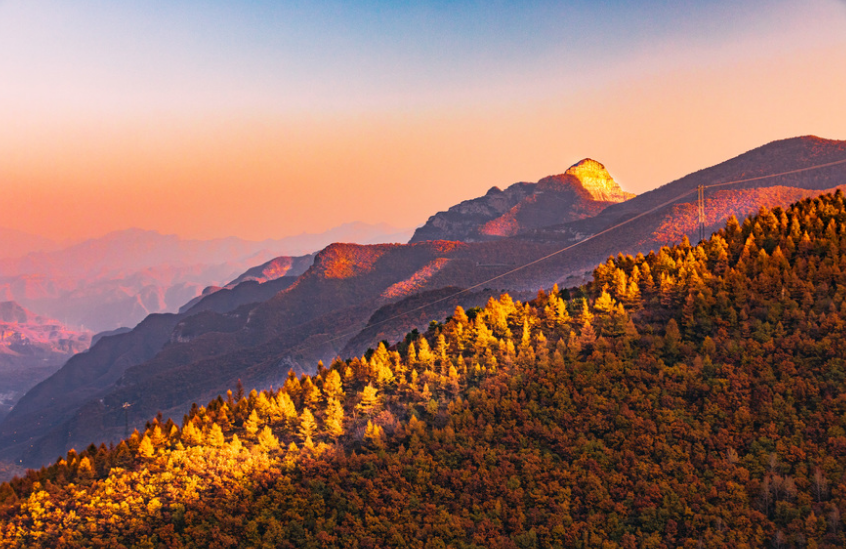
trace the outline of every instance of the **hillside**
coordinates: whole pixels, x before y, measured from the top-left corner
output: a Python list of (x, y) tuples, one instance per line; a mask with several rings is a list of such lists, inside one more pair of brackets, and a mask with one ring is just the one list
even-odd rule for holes
[[(182, 315), (151, 315), (132, 332), (101, 341), (87, 354), (77, 356), (27, 395), (0, 425), (0, 456), (36, 466), (53, 460), (56, 455), (89, 440), (115, 440), (123, 435), (127, 416), (122, 406), (126, 401), (134, 404), (128, 415), (131, 425), (141, 424), (159, 409), (179, 417), (195, 401), (208, 399), (242, 379), (249, 387), (282, 383), (289, 368), (311, 368), (318, 359), (331, 360), (347, 342), (336, 335), (347, 333), (350, 339), (364, 327), (373, 312), (387, 303), (424, 290), (458, 284), (465, 287), (503, 269), (483, 263), (489, 250), (448, 242), (430, 242), (412, 245), (373, 245), (334, 244), (317, 254), (313, 265), (290, 286), (262, 303), (242, 303), (236, 308), (203, 312), (205, 300), (217, 301), (225, 292), (213, 293)], [(506, 249), (499, 245), (496, 251), (501, 262), (514, 264), (528, 253), (540, 254), (543, 249), (523, 246)], [(239, 293), (250, 294), (263, 286), (250, 281), (238, 285)]]
[(503, 190), (496, 187), (491, 188), (485, 196), (463, 202), (429, 218), (425, 225), (416, 230), (410, 242), (419, 242), (427, 240), (457, 240), (467, 242), (485, 241), (510, 236), (541, 227), (595, 216), (609, 205), (629, 199), (636, 195), (623, 191), (610, 175), (602, 164), (590, 159), (585, 159), (571, 167), (563, 174), (546, 177), (535, 183), (516, 183)]
[[(126, 424), (139, 427), (160, 409), (166, 416), (181, 417), (193, 403), (206, 401), (241, 380), (248, 388), (282, 384), (288, 371), (314, 373), (314, 364), (375, 346), (381, 339), (394, 339), (413, 329), (424, 331), (432, 319), (446, 317), (457, 303), (469, 307), (482, 305), (487, 295), (500, 291), (516, 292), (518, 298), (559, 282), (563, 287), (581, 284), (593, 268), (613, 253), (647, 253), (696, 232), (694, 194), (559, 254), (563, 247), (597, 233), (562, 234), (556, 226), (507, 238), (475, 243), (431, 241), (405, 245), (373, 245), (333, 244), (320, 252), (309, 269), (297, 281), (280, 279), (280, 287), (239, 285), (239, 295), (251, 294), (249, 301), (230, 302), (226, 291), (204, 297), (205, 304), (218, 299), (219, 310), (187, 317), (150, 317), (151, 325), (163, 324), (144, 337), (145, 329), (107, 343), (103, 350), (78, 357), (33, 392), (0, 425), (0, 458), (35, 466), (49, 462), (72, 447), (97, 442), (117, 441), (125, 432)], [(791, 176), (794, 187), (779, 186), (780, 177), (756, 181), (757, 187), (745, 189), (720, 188), (708, 194), (709, 231), (718, 227), (711, 223), (734, 214), (742, 218), (762, 205), (782, 207), (801, 197), (823, 193), (811, 187), (817, 184), (832, 188), (846, 180), (846, 164), (824, 170), (803, 172), (809, 183)], [(788, 153), (797, 168), (812, 165), (843, 149), (843, 143), (799, 138), (765, 145), (761, 150), (777, 150), (783, 166)], [(751, 165), (747, 158), (769, 158), (759, 150), (699, 173), (693, 183), (710, 180), (709, 170), (722, 181), (739, 178)], [(412, 310), (426, 292), (445, 298), (438, 306)], [(691, 183), (686, 177), (661, 189), (661, 193), (683, 194)], [(124, 350), (104, 350), (121, 342), (141, 351), (124, 361)], [(451, 298), (442, 292), (443, 288), (474, 288), (469, 294)], [(545, 260), (519, 270), (513, 269), (554, 253)], [(755, 173), (778, 173), (761, 165)], [(374, 321), (381, 322), (375, 329), (367, 326)], [(132, 403), (128, 414), (122, 404)]]
[(10, 258), (19, 257), (34, 252), (51, 251), (60, 248), (60, 244), (47, 238), (16, 230), (0, 227), (0, 260)]
[(846, 242), (846, 206), (842, 192), (759, 213), (741, 225), (734, 220), (696, 248), (686, 243), (645, 256), (617, 256), (597, 268), (590, 283), (581, 288), (541, 293), (526, 304), (504, 294), (481, 309), (457, 309), (449, 320), (362, 357), (335, 361), (312, 376), (289, 376), (284, 386), (244, 395), (239, 389), (192, 410), (179, 425), (157, 419), (116, 446), (72, 451), (51, 466), (1, 487), (2, 547), (100, 546), (239, 547), (663, 547), (842, 547), (846, 542), (842, 516), (846, 509), (846, 383), (844, 333)]
[(88, 348), (92, 337), (90, 332), (71, 329), (54, 320), (37, 315), (14, 302), (0, 302), (0, 418), (4, 417), (18, 401), (21, 396), (35, 385), (55, 372), (71, 356)]
[[(17, 404), (10, 416), (4, 418), (0, 432), (4, 451), (2, 459), (21, 463), (21, 448), (30, 443), (34, 433), (45, 436), (50, 453), (64, 452), (70, 428), (64, 423), (76, 417), (79, 410), (88, 410), (130, 368), (151, 359), (173, 340), (179, 340), (179, 334), (174, 330), (189, 334), (211, 314), (225, 315), (244, 306), (250, 306), (291, 285), (297, 279), (295, 274), (262, 283), (252, 280), (210, 293), (179, 314), (152, 314), (133, 329), (98, 338), (89, 351), (75, 356), (63, 355), (60, 361), (50, 363), (52, 370), (37, 378), (31, 373), (26, 375), (27, 389), (31, 388)], [(95, 425), (82, 421), (80, 437), (102, 440), (103, 434)], [(57, 427), (66, 433), (58, 438), (54, 431)], [(15, 366), (31, 364), (31, 359)], [(200, 314), (200, 319), (190, 320)]]
[[(149, 230), (131, 229), (115, 232), (59, 249), (51, 248), (17, 257), (5, 257), (0, 247), (0, 299), (19, 302), (27, 308), (76, 326), (84, 326), (95, 332), (134, 326), (151, 313), (175, 312), (188, 301), (199, 296), (208, 286), (223, 286), (249, 269), (282, 256), (307, 256), (335, 241), (370, 243), (406, 240), (410, 233), (384, 224), (349, 223), (319, 234), (303, 234), (276, 240), (252, 241), (232, 237), (208, 240), (186, 239)], [(11, 232), (9, 251), (18, 250), (29, 242), (22, 235), (20, 245), (15, 247)], [(263, 278), (279, 278), (284, 272), (267, 272)], [(308, 264), (294, 266), (294, 271), (303, 272)], [(5, 234), (0, 232), (0, 246)]]

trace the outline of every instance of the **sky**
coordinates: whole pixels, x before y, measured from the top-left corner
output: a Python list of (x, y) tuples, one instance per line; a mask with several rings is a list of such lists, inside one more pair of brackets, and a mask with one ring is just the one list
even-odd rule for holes
[(497, 187), (559, 173), (586, 156), (602, 162), (625, 190), (640, 193), (774, 140), (806, 134), (846, 140), (846, 0), (561, 1), (406, 1), (310, 2), (149, 0), (144, 2), (0, 0), (0, 226), (58, 239), (81, 239), (135, 226), (195, 239), (234, 236), (256, 240), (324, 230), (350, 221), (385, 222), (402, 228), (420, 225), (433, 213)]

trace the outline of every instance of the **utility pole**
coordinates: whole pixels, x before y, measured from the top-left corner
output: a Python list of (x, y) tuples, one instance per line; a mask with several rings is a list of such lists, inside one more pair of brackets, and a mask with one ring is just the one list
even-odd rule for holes
[(705, 186), (701, 185), (698, 188), (698, 220), (699, 238), (699, 242), (705, 241), (705, 214), (704, 191)]
[(129, 438), (129, 430), (128, 432), (129, 425), (128, 418), (129, 408), (131, 407), (131, 403), (126, 402), (121, 406), (124, 410), (125, 414), (125, 438)]

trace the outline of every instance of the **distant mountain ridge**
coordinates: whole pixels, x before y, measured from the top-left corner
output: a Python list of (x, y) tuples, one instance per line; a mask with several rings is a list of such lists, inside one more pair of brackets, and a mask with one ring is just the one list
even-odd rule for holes
[(30, 253), (22, 257), (0, 259), (0, 299), (18, 302), (30, 309), (76, 326), (84, 326), (97, 332), (135, 325), (150, 313), (173, 312), (211, 286), (222, 287), (255, 265), (271, 261), (280, 256), (298, 256), (312, 253), (335, 241), (348, 241), (367, 243), (404, 240), (412, 233), (386, 224), (369, 224), (357, 222), (342, 225), (320, 234), (304, 234), (276, 240), (250, 241), (232, 237), (205, 241), (188, 239), (146, 230), (132, 229), (110, 233), (100, 238), (88, 240), (63, 249)]
[(564, 174), (546, 177), (535, 183), (516, 183), (503, 190), (493, 187), (482, 197), (465, 201), (431, 217), (424, 226), (416, 230), (410, 242), (420, 242), (426, 240), (458, 240), (466, 242), (484, 241), (503, 237), (514, 236), (525, 231), (549, 225), (593, 217), (609, 205), (628, 200), (636, 195), (622, 190), (601, 163), (591, 159), (585, 159), (570, 167)]
[(34, 252), (54, 251), (63, 247), (60, 243), (44, 237), (4, 227), (0, 227), (0, 260), (19, 257)]
[(25, 392), (60, 368), (65, 361), (76, 353), (86, 350), (90, 345), (92, 332), (69, 329), (56, 320), (37, 315), (14, 302), (0, 302), (0, 417), (4, 416)]

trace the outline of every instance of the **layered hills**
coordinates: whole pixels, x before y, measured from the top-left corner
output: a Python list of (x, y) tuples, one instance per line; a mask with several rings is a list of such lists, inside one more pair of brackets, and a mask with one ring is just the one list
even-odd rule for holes
[(0, 227), (0, 260), (20, 257), (35, 252), (43, 252), (52, 251), (62, 248), (61, 244), (50, 239), (40, 236), (4, 227)]
[(502, 190), (497, 187), (491, 188), (485, 196), (463, 202), (429, 218), (425, 225), (415, 231), (411, 242), (442, 239), (470, 242), (490, 240), (500, 237), (513, 236), (531, 229), (592, 217), (610, 205), (632, 198), (634, 194), (623, 191), (610, 175), (602, 164), (590, 159), (585, 159), (571, 167), (563, 174), (546, 177), (535, 183), (516, 183)]
[[(761, 211), (741, 224), (735, 219), (695, 247), (686, 242), (645, 255), (620, 255), (596, 267), (586, 285), (565, 291), (555, 287), (524, 303), (505, 293), (476, 309), (456, 308), (451, 317), (363, 355), (318, 366), (313, 375), (287, 375), (283, 385), (245, 393), (238, 387), (190, 410), (178, 423), (157, 417), (116, 445), (68, 452), (52, 465), (0, 487), (0, 545), (12, 547), (138, 546), (199, 547), (608, 547), (805, 547), (834, 548), (846, 545), (843, 515), (846, 510), (846, 342), (843, 317), (846, 306), (846, 201), (842, 192)], [(337, 274), (374, 268), (392, 250), (382, 249), (354, 267), (333, 265), (332, 257), (318, 258), (317, 268)]]
[(5, 416), (24, 393), (60, 368), (71, 356), (88, 348), (92, 337), (91, 332), (70, 329), (57, 321), (37, 315), (14, 302), (0, 302), (0, 417)]
[(389, 226), (352, 223), (318, 234), (304, 234), (277, 240), (251, 241), (235, 238), (208, 240), (194, 240), (137, 229), (119, 231), (60, 249), (32, 252), (22, 256), (0, 259), (0, 299), (13, 300), (38, 313), (60, 319), (69, 325), (82, 326), (94, 331), (112, 330), (122, 326), (133, 327), (150, 313), (174, 312), (209, 286), (223, 286), (252, 267), (280, 256), (298, 256), (310, 254), (336, 240), (366, 243), (405, 240), (409, 233)]
[[(220, 307), (203, 310), (202, 301), (178, 315), (152, 315), (130, 333), (104, 338), (87, 353), (74, 357), (61, 371), (32, 390), (0, 425), (0, 456), (33, 465), (47, 463), (70, 448), (96, 441), (115, 440), (159, 411), (178, 418), (195, 403), (205, 401), (241, 380), (247, 388), (283, 384), (289, 370), (311, 373), (319, 359), (328, 364), (337, 354), (357, 352), (413, 329), (426, 330), (430, 320), (447, 316), (457, 303), (468, 309), (483, 305), (489, 296), (506, 289), (518, 299), (559, 282), (564, 286), (577, 286), (594, 267), (619, 251), (632, 254), (655, 250), (696, 232), (696, 217), (691, 215), (696, 185), (776, 175), (716, 188), (708, 192), (709, 227), (732, 215), (743, 217), (765, 204), (775, 207), (804, 196), (813, 196), (846, 182), (846, 163), (783, 176), (778, 174), (846, 158), (845, 142), (800, 138), (772, 143), (709, 169), (688, 176), (657, 190), (658, 199), (648, 193), (608, 207), (594, 217), (533, 229), (483, 242), (425, 241), (402, 245), (371, 245), (333, 244), (315, 255), (314, 264), (299, 277), (285, 277), (287, 287), (276, 289), (252, 280), (231, 289), (251, 295), (248, 301), (221, 299)], [(779, 159), (770, 167), (767, 159)]]

